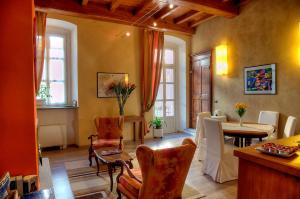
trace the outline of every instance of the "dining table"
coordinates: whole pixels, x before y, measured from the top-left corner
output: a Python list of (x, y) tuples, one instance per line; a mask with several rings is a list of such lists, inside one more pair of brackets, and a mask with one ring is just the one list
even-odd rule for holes
[(262, 139), (269, 136), (273, 133), (275, 129), (274, 126), (266, 124), (250, 123), (243, 123), (241, 126), (240, 123), (234, 122), (222, 122), (222, 127), (224, 135), (225, 136), (234, 137), (235, 139), (234, 144), (239, 147), (242, 147), (251, 145), (252, 139), (259, 139), (259, 141), (262, 141)]

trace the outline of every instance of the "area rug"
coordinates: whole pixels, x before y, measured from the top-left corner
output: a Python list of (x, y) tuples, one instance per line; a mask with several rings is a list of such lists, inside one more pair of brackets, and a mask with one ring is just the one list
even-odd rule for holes
[[(88, 199), (117, 198), (117, 194), (115, 190), (116, 186), (116, 177), (119, 171), (114, 172), (114, 184), (113, 188), (115, 189), (111, 193), (109, 189), (110, 187), (110, 181), (106, 165), (100, 165), (100, 173), (98, 177), (95, 172), (97, 171), (96, 166), (89, 167), (89, 163), (86, 159), (84, 160), (80, 160), (65, 162), (65, 166), (68, 176), (71, 187), (75, 198), (82, 199)], [(192, 187), (186, 184), (185, 184), (182, 195), (184, 199), (198, 199), (206, 196), (200, 193)], [(132, 163), (135, 165), (135, 162)]]

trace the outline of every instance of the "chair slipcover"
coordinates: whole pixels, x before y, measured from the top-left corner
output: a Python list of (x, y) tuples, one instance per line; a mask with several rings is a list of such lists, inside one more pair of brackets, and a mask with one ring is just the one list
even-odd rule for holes
[(285, 129), (284, 128), (284, 133), (283, 137), (286, 137), (284, 138), (288, 137), (293, 136), (295, 132), (296, 124), (297, 119), (295, 117), (291, 116), (289, 116), (286, 122)]
[(259, 117), (258, 119), (258, 123), (261, 124), (268, 124), (274, 126), (275, 130), (273, 134), (269, 135), (270, 136), (266, 139), (272, 140), (273, 139), (277, 139), (278, 122), (279, 120), (279, 112), (269, 111), (260, 111)]
[(206, 151), (206, 140), (204, 132), (203, 119), (205, 118), (209, 118), (211, 117), (211, 113), (209, 112), (200, 112), (202, 113), (198, 113), (197, 118), (196, 129), (196, 133), (195, 142), (198, 146), (199, 150), (198, 157), (199, 160), (204, 160)]
[(231, 145), (224, 144), (224, 137), (221, 122), (217, 120), (205, 118), (204, 121), (204, 127), (206, 136), (207, 146), (206, 153), (206, 157), (203, 164), (203, 172), (211, 176), (214, 181), (221, 183), (228, 181), (237, 179), (238, 175), (238, 158), (233, 156), (233, 150), (235, 147)]

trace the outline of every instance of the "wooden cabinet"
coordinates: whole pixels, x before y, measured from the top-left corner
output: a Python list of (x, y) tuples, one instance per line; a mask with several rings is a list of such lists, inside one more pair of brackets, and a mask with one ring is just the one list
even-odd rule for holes
[[(281, 158), (260, 153), (255, 150), (255, 146), (252, 146), (241, 149), (235, 150), (233, 154), (239, 158), (239, 166), (238, 189), (238, 199), (283, 199), (296, 199), (300, 198), (300, 151), (295, 156), (288, 158)], [(273, 141), (272, 142), (280, 144), (292, 146), (297, 145), (297, 141), (300, 141), (300, 135), (284, 139)]]

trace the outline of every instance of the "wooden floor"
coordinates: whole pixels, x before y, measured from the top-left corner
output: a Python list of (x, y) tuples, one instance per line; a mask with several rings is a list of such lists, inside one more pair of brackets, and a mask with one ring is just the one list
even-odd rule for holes
[[(65, 150), (61, 151), (58, 150), (54, 151), (43, 152), (43, 157), (48, 157), (50, 161), (54, 191), (57, 199), (70, 199), (74, 198), (69, 184), (67, 175), (64, 166), (64, 162), (68, 161), (79, 160), (88, 157), (87, 147), (82, 147), (78, 148), (69, 148)], [(237, 194), (237, 181), (233, 181), (221, 184), (213, 182), (210, 177), (205, 175), (201, 172), (202, 163), (196, 159), (198, 151), (197, 150), (189, 172), (186, 183), (198, 190), (200, 192), (205, 194), (206, 198), (213, 199), (235, 199)], [(145, 144), (153, 148), (163, 148), (175, 146), (180, 145), (183, 139), (187, 137), (193, 137), (189, 134), (185, 133), (175, 134), (167, 134), (163, 139), (153, 139), (145, 140)], [(138, 144), (130, 141), (125, 143), (125, 150), (129, 152), (134, 152)]]

